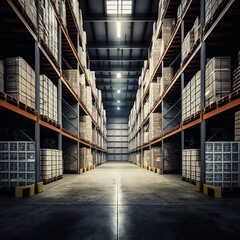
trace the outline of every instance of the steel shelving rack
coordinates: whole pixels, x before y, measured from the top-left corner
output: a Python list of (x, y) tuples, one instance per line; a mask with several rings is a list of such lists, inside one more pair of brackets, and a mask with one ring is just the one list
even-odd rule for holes
[[(4, 93), (0, 93), (0, 104), (2, 131), (4, 133), (4, 126), (8, 127), (10, 121), (13, 128), (16, 123), (16, 129), (19, 123), (23, 127), (29, 128), (28, 134), (23, 134), (29, 139), (34, 139), (35, 143), (36, 156), (36, 183), (40, 181), (40, 155), (41, 131), (47, 132), (50, 136), (54, 135), (57, 140), (57, 148), (62, 150), (64, 141), (71, 141), (78, 145), (78, 152), (80, 145), (89, 147), (94, 151), (101, 153), (103, 157), (108, 150), (79, 138), (79, 117), (81, 112), (90, 117), (94, 128), (103, 138), (106, 144), (106, 130), (102, 130), (74, 90), (63, 75), (62, 70), (68, 67), (75, 69), (79, 69), (80, 73), (85, 75), (86, 85), (91, 87), (94, 105), (103, 120), (103, 114), (100, 109), (99, 105), (99, 101), (93, 90), (92, 86), (87, 74), (86, 69), (82, 64), (78, 55), (78, 46), (82, 44), (82, 38), (70, 0), (66, 0), (67, 28), (65, 27), (61, 18), (57, 11), (53, 1), (50, 2), (53, 6), (58, 25), (58, 59), (56, 60), (49, 51), (47, 47), (40, 37), (39, 32), (39, 1), (37, 1), (37, 28), (33, 25), (16, 0), (5, 0), (0, 2), (0, 14), (1, 50), (0, 59), (11, 56), (21, 56), (25, 58), (35, 71), (36, 77), (36, 106), (34, 110)], [(53, 121), (40, 115), (40, 104), (39, 100), (40, 92), (40, 74), (47, 74), (57, 87), (58, 91), (58, 122)], [(69, 124), (63, 124), (63, 110), (66, 120)], [(104, 121), (104, 129), (106, 129), (106, 122)], [(78, 154), (78, 165), (79, 167), (79, 152)], [(74, 115), (74, 123), (71, 116)], [(78, 166), (78, 173), (81, 171)]]
[[(207, 58), (209, 57), (229, 55), (233, 58), (237, 59), (237, 55), (240, 48), (236, 35), (232, 29), (239, 29), (240, 9), (239, 2), (232, 0), (223, 0), (221, 4), (209, 22), (205, 24), (205, 1), (196, 1), (188, 0), (180, 18), (176, 22), (175, 28), (169, 41), (164, 49), (162, 54), (151, 76), (147, 87), (140, 100), (140, 105), (136, 107), (137, 111), (136, 115), (136, 119), (140, 114), (143, 104), (149, 93), (150, 85), (159, 73), (161, 73), (161, 68), (171, 66), (175, 69), (175, 73), (171, 82), (148, 114), (143, 120), (138, 129), (132, 134), (133, 128), (131, 125), (129, 131), (130, 135), (129, 142), (133, 141), (137, 137), (138, 133), (143, 131), (143, 127), (149, 120), (150, 114), (157, 111), (163, 111), (164, 105), (169, 101), (171, 105), (170, 109), (178, 103), (181, 98), (181, 92), (194, 74), (199, 70), (201, 71), (201, 110), (187, 119), (183, 121), (175, 115), (172, 117), (177, 119), (170, 128), (162, 132), (161, 136), (149, 142), (130, 150), (130, 154), (138, 153), (143, 154), (143, 150), (158, 144), (164, 145), (164, 141), (177, 137), (181, 149), (184, 149), (186, 145), (186, 139), (188, 132), (197, 131), (197, 136), (191, 136), (197, 145), (201, 150), (201, 184), (205, 183), (205, 143), (207, 139), (212, 137), (208, 130), (213, 127), (216, 121), (223, 121), (220, 125), (229, 120), (233, 121), (233, 116), (234, 112), (240, 109), (240, 91), (236, 91), (209, 106), (205, 106), (205, 67)], [(181, 62), (181, 45), (185, 35), (189, 31), (197, 15), (200, 19), (200, 35), (189, 55)], [(179, 0), (166, 0), (162, 18), (176, 18), (177, 14), (177, 9), (181, 1)], [(161, 36), (162, 25), (159, 24), (156, 31), (155, 40)], [(232, 61), (232, 69), (237, 66), (236, 61)], [(143, 73), (144, 77), (148, 67), (147, 63)]]

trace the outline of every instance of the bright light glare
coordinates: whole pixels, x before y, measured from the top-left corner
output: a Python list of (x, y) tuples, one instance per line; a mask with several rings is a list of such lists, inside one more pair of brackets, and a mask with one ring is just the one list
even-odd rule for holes
[(107, 14), (115, 15), (128, 14), (132, 14), (132, 1), (130, 0), (107, 0), (106, 2), (106, 6)]
[(118, 71), (117, 76), (118, 79), (121, 78), (121, 72), (120, 74)]
[(117, 37), (120, 38), (121, 36), (121, 21), (118, 20), (117, 23)]
[(120, 93), (122, 91), (118, 90), (117, 89), (117, 93)]
[(120, 103), (120, 100), (117, 100), (117, 103)]
[(120, 107), (117, 107), (117, 110), (120, 110)]

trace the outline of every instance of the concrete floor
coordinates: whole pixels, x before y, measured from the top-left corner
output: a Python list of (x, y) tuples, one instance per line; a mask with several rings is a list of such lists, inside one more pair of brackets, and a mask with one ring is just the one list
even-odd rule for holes
[(53, 239), (64, 240), (68, 239), (73, 240), (118, 240), (153, 240), (157, 239), (166, 240), (193, 240), (211, 240), (240, 239), (240, 197), (232, 196), (218, 200), (208, 197), (196, 192), (187, 184), (179, 184), (174, 177), (158, 175), (131, 164), (118, 162), (105, 164), (82, 175), (67, 175), (64, 179), (45, 186), (44, 192), (31, 198), (16, 199), (12, 197), (0, 196), (0, 239), (5, 240), (11, 239), (22, 240), (44, 240)]

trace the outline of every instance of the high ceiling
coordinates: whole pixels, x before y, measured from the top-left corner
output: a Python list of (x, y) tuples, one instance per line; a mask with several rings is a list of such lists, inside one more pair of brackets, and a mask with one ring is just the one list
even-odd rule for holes
[[(138, 80), (145, 60), (147, 59), (152, 35), (153, 23), (157, 18), (158, 6), (159, 0), (132, 0), (128, 1), (124, 0), (79, 0), (81, 10), (82, 9), (84, 24), (84, 28), (87, 33), (87, 46), (90, 62), (90, 70), (95, 71), (96, 77), (97, 88), (102, 90), (103, 101), (104, 107), (107, 112), (107, 116), (128, 116), (133, 105), (138, 87)], [(108, 14), (107, 5), (113, 10), (118, 3), (118, 14)], [(132, 4), (131, 14), (123, 14), (125, 3), (128, 9)], [(119, 38), (117, 35), (117, 20), (119, 20), (121, 25), (121, 33)], [(121, 72), (121, 78), (117, 78), (117, 72)], [(119, 89), (121, 92), (117, 93)]]

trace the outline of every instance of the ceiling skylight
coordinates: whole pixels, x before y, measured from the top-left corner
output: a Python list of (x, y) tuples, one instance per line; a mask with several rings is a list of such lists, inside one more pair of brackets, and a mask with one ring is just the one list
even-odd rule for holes
[(107, 14), (117, 15), (126, 14), (131, 14), (132, 12), (132, 0), (107, 0), (106, 3), (107, 10)]

